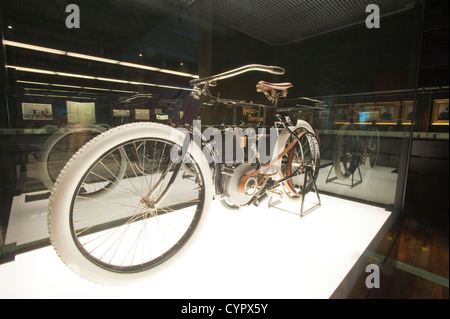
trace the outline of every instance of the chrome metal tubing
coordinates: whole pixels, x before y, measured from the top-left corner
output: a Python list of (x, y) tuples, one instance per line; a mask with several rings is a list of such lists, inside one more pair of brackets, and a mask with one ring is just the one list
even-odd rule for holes
[(285, 73), (285, 69), (277, 66), (269, 66), (257, 64), (250, 64), (252, 65), (247, 65), (215, 75), (203, 78), (198, 79), (194, 79), (190, 81), (190, 85), (201, 85), (206, 83), (213, 82), (221, 80), (245, 73), (251, 71), (259, 71), (266, 72), (278, 75), (282, 75)]

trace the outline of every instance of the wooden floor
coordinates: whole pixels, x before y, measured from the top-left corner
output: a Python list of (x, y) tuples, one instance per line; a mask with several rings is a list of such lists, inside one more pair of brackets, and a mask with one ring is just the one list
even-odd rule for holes
[(363, 290), (352, 295), (353, 298), (382, 299), (449, 299), (449, 249), (448, 222), (445, 224), (428, 224), (413, 218), (405, 218), (399, 223), (399, 227), (396, 238), (395, 247), (392, 251), (387, 262), (382, 267), (380, 279), (380, 288)]

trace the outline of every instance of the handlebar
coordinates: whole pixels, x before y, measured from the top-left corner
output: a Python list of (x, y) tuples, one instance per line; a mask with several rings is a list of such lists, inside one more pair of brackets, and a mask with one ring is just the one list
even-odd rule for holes
[(244, 73), (251, 71), (259, 71), (266, 72), (278, 75), (282, 75), (285, 73), (285, 69), (277, 66), (269, 66), (257, 64), (251, 64), (234, 69), (226, 72), (211, 76), (199, 79), (195, 79), (190, 81), (190, 85), (199, 85), (204, 84), (208, 82), (212, 82), (217, 81), (235, 76)]

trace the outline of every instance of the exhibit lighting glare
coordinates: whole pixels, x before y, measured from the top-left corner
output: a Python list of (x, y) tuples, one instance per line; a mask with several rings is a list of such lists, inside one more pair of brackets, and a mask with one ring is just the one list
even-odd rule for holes
[[(82, 87), (80, 88), (91, 90), (109, 91), (113, 91), (115, 90), (101, 88), (87, 87)], [(124, 91), (122, 92), (133, 93), (137, 93), (139, 92), (128, 91)]]
[(47, 86), (51, 85), (50, 83), (36, 82), (31, 81), (17, 80), (18, 83), (32, 84), (37, 85), (42, 85)]
[(190, 74), (182, 72), (174, 71), (165, 69), (161, 69), (160, 72), (170, 74), (186, 77), (189, 77), (198, 78), (198, 76), (193, 76)]
[(63, 87), (81, 89), (87, 90), (106, 91), (124, 93), (135, 94), (139, 93), (138, 91), (134, 91), (120, 90), (101, 88), (91, 87), (78, 86), (61, 84), (50, 83), (38, 82), (31, 81), (17, 80), (18, 83), (30, 84), (37, 85), (50, 86)]
[(61, 87), (74, 88), (84, 88), (80, 86), (69, 85), (53, 84), (50, 85), (55, 86)]
[(189, 87), (176, 86), (159, 84), (144, 82), (126, 81), (126, 80), (107, 78), (90, 76), (78, 74), (69, 73), (46, 70), (37, 69), (24, 67), (10, 65), (6, 65), (7, 68), (12, 68), (18, 71), (28, 72), (35, 73), (41, 73), (53, 75), (71, 77), (89, 79), (94, 80), (111, 82), (118, 83), (123, 83), (127, 84), (148, 86), (173, 89), (189, 91), (193, 91), (193, 89)]
[(77, 53), (50, 48), (39, 46), (7, 40), (3, 40), (3, 44), (6, 45), (25, 49), (38, 51), (53, 54), (70, 56), (71, 57), (83, 59), (100, 62), (114, 64), (133, 68), (137, 68), (156, 72), (160, 72), (185, 77), (195, 78), (199, 78), (199, 76), (193, 74), (165, 69), (149, 66), (110, 59)]
[(7, 68), (12, 68), (18, 70), (16, 71), (30, 72), (35, 73), (48, 74), (55, 75), (55, 72), (46, 70), (37, 69), (24, 67), (16, 66), (6, 65)]
[(94, 98), (90, 97), (70, 96), (66, 95), (62, 95), (44, 94), (26, 93), (25, 94), (26, 96), (30, 96), (47, 97), (63, 98), (78, 99), (87, 100), (91, 100)]
[(120, 65), (134, 68), (138, 68), (147, 70), (154, 71), (158, 72), (162, 70), (159, 68), (148, 66), (137, 64), (126, 62), (119, 62)]
[(116, 60), (99, 57), (98, 57), (87, 55), (76, 53), (71, 52), (67, 52), (66, 55), (69, 56), (77, 58), (85, 59), (95, 61), (113, 64), (118, 64), (121, 62), (117, 60)]
[(123, 83), (128, 84), (131, 82), (129, 81), (117, 79), (108, 78), (98, 77), (95, 79), (102, 81), (112, 82), (119, 83)]
[(123, 93), (135, 94), (140, 93), (137, 91), (131, 91), (123, 90), (107, 89), (102, 88), (86, 87), (81, 87), (84, 89), (88, 90), (92, 90), (109, 91)]
[(49, 48), (33, 45), (7, 40), (3, 40), (3, 43), (6, 45), (22, 48), (32, 50), (44, 52), (54, 54), (62, 55), (66, 55), (66, 51)]
[(70, 73), (60, 72), (54, 72), (55, 74), (56, 75), (68, 77), (73, 77), (86, 79), (90, 79), (94, 80), (97, 78), (93, 76), (89, 76), (83, 75)]
[(79, 99), (92, 100), (92, 97), (85, 97), (75, 96), (59, 95), (45, 95), (48, 97), (65, 98), (74, 98)]

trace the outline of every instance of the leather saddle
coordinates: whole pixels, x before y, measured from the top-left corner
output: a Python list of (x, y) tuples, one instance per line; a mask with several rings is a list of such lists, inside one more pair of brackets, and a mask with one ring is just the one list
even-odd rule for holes
[(271, 83), (264, 81), (260, 81), (256, 86), (258, 92), (266, 92), (274, 90), (279, 91), (285, 91), (294, 86), (293, 85), (293, 84), (289, 82), (279, 83)]

